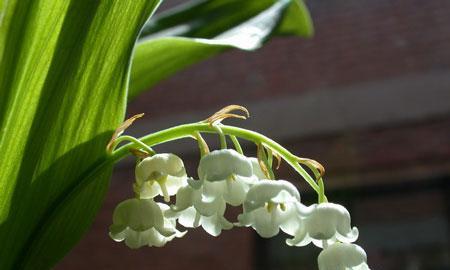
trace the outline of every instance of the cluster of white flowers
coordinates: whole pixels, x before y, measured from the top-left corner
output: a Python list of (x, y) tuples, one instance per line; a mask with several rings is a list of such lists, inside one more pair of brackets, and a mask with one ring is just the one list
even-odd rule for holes
[[(235, 226), (252, 227), (262, 237), (268, 238), (277, 235), (280, 230), (290, 236), (285, 242), (291, 246), (304, 246), (311, 243), (323, 249), (318, 258), (319, 270), (369, 269), (366, 262), (366, 254), (362, 248), (352, 243), (359, 237), (357, 227), (351, 227), (349, 212), (341, 205), (325, 202), (309, 206), (303, 205), (297, 188), (288, 181), (267, 179), (256, 158), (249, 158), (231, 149), (214, 150), (203, 156), (199, 162), (198, 173), (199, 179), (188, 178), (182, 159), (173, 154), (156, 154), (140, 161), (136, 167), (136, 181), (133, 187), (137, 197), (120, 203), (114, 211), (113, 224), (110, 228), (110, 236), (117, 241), (123, 241), (131, 248), (138, 248), (144, 246), (162, 246), (177, 237), (181, 237), (187, 232), (177, 230), (177, 222), (186, 228), (202, 227), (205, 231), (214, 236), (218, 236), (222, 230), (228, 230)], [(234, 223), (224, 217), (227, 205), (242, 206), (243, 211)], [(170, 205), (153, 201), (157, 195), (163, 196), (165, 202), (170, 203), (171, 196), (175, 196), (174, 204)]]

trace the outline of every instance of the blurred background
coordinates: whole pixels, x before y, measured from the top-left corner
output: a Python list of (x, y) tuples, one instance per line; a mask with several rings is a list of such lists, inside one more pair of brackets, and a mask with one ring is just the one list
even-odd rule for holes
[[(241, 104), (251, 111), (251, 118), (243, 122), (228, 122), (261, 132), (276, 140), (298, 155), (318, 160), (327, 170), (325, 181), (329, 200), (345, 205), (352, 214), (352, 223), (360, 229), (358, 244), (365, 248), (371, 269), (437, 270), (450, 268), (450, 23), (450, 2), (443, 0), (424, 1), (414, 0), (341, 1), (335, 0), (307, 1), (316, 29), (316, 35), (309, 41), (293, 37), (273, 39), (261, 49), (253, 53), (230, 51), (179, 73), (134, 101), (129, 107), (128, 116), (143, 112), (147, 115), (128, 132), (136, 137), (177, 124), (202, 120), (228, 104)], [(317, 269), (316, 259), (320, 250), (312, 245), (302, 248), (289, 247), (284, 244), (285, 234), (270, 240), (259, 238), (255, 232), (245, 228), (236, 228), (215, 238), (199, 229), (192, 230), (183, 238), (172, 241), (163, 248), (145, 248), (130, 250), (124, 244), (113, 242), (107, 234), (114, 208), (119, 202), (132, 196), (133, 159), (120, 162), (116, 168), (106, 200), (89, 233), (55, 269), (165, 269), (266, 270)], [(199, 154), (195, 142), (187, 140), (169, 144), (155, 150), (176, 152), (185, 160), (190, 172), (195, 175)], [(276, 173), (279, 178), (290, 180), (300, 188), (303, 203), (310, 204), (316, 201), (314, 194), (285, 163)], [(246, 144), (246, 155), (255, 155), (255, 147)], [(217, 145), (217, 138), (209, 137), (210, 146)], [(240, 209), (231, 209), (229, 216), (236, 215)]]

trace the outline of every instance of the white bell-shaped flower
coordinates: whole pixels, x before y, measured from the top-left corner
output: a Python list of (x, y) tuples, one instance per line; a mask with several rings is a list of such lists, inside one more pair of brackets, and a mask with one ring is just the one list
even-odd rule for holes
[(221, 181), (229, 178), (235, 176), (247, 177), (251, 177), (253, 173), (251, 161), (243, 155), (232, 149), (222, 149), (213, 151), (206, 155), (201, 158), (198, 169), (198, 175), (200, 180), (213, 182), (216, 181)]
[(367, 257), (365, 251), (359, 246), (354, 244), (344, 243), (335, 243), (322, 251), (318, 257), (318, 262), (319, 270), (370, 270), (367, 264)]
[(170, 201), (170, 196), (175, 195), (179, 188), (186, 185), (187, 176), (183, 162), (178, 156), (168, 153), (163, 153), (161, 154), (157, 154), (146, 158), (137, 164), (135, 171), (136, 178), (135, 191), (139, 196), (141, 198), (146, 199), (153, 198), (158, 195), (163, 195), (165, 201)]
[(224, 217), (226, 206), (225, 201), (221, 198), (217, 198), (212, 201), (202, 201), (201, 196), (201, 189), (195, 189), (190, 186), (180, 188), (176, 196), (176, 204), (172, 207), (171, 211), (168, 211), (166, 215), (172, 217), (178, 218), (178, 222), (185, 227), (190, 227), (194, 228), (202, 226), (205, 231), (214, 236), (218, 236), (222, 230), (228, 230), (232, 228), (233, 224), (226, 220)]
[(300, 195), (296, 187), (287, 181), (281, 180), (267, 180), (263, 179), (254, 184), (247, 193), (246, 199), (243, 205), (243, 213), (238, 216), (238, 225), (243, 226), (252, 226), (260, 236), (267, 238), (272, 237), (278, 234), (280, 228), (287, 233), (291, 233), (297, 230), (299, 225), (297, 221), (297, 206), (300, 202)]
[(294, 239), (287, 239), (286, 244), (294, 246), (304, 246), (312, 242), (319, 247), (330, 245), (338, 241), (345, 243), (355, 242), (358, 237), (358, 229), (355, 227), (351, 228), (351, 222), (350, 215), (346, 208), (340, 205), (332, 203), (321, 203), (312, 205), (306, 208), (305, 207), (299, 208), (299, 215), (303, 221), (304, 226), (300, 226), (294, 235)]
[(151, 199), (141, 199), (133, 198), (122, 202), (115, 208), (113, 215), (113, 223), (110, 227), (110, 235), (112, 239), (119, 242), (124, 241), (127, 246), (131, 248), (138, 248), (144, 246), (155, 246), (159, 247), (164, 245), (169, 241), (176, 237), (181, 237), (187, 232), (181, 232), (176, 229), (176, 220), (164, 218), (164, 212), (168, 210), (168, 206), (161, 203), (156, 203)]
[(208, 203), (222, 198), (231, 205), (236, 206), (240, 205), (244, 202), (246, 194), (251, 184), (255, 183), (258, 179), (253, 174), (252, 164), (249, 158), (246, 157), (231, 149), (215, 150), (201, 158), (198, 169), (198, 173), (200, 178), (199, 183), (192, 186), (202, 185), (202, 202)]

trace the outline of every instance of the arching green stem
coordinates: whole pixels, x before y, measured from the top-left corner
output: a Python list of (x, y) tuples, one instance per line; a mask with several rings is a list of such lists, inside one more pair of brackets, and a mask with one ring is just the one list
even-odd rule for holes
[[(297, 172), (301, 175), (310, 186), (319, 194), (319, 187), (313, 178), (302, 168), (298, 162), (298, 157), (293, 154), (276, 142), (265, 136), (259, 133), (245, 129), (237, 127), (225, 125), (220, 125), (221, 129), (225, 135), (233, 136), (253, 142), (257, 144), (262, 143), (268, 148), (277, 153)], [(196, 132), (207, 133), (215, 133), (217, 132), (210, 124), (202, 122), (194, 123), (181, 125), (156, 132), (140, 138), (139, 141), (151, 146), (153, 146), (182, 138), (193, 137)], [(111, 153), (109, 157), (113, 161), (117, 161), (129, 154), (129, 149), (138, 147), (141, 145), (136, 142), (132, 142), (119, 148)]]

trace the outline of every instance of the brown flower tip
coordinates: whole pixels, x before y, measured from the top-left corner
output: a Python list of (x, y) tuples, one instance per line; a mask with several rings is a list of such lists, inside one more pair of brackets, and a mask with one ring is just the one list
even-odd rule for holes
[(135, 120), (144, 116), (144, 113), (142, 113), (133, 116), (125, 120), (114, 132), (111, 138), (106, 147), (107, 151), (111, 151), (115, 140), (130, 126), (132, 125), (132, 124)]
[[(209, 123), (212, 125), (220, 122), (227, 118), (233, 118), (244, 119), (244, 120), (250, 117), (249, 111), (244, 107), (239, 105), (228, 105), (215, 113), (208, 118), (203, 121)], [(235, 113), (231, 113), (234, 111), (239, 111), (244, 113), (244, 115), (237, 114)]]

